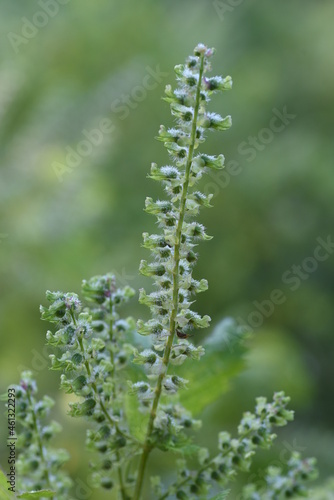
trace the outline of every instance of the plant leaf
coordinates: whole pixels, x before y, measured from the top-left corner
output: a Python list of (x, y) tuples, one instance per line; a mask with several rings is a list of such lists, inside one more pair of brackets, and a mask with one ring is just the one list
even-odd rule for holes
[(145, 439), (148, 420), (148, 415), (140, 412), (138, 398), (130, 394), (127, 394), (124, 401), (129, 428), (130, 434), (140, 441), (144, 441)]
[(8, 491), (8, 485), (6, 476), (4, 472), (0, 469), (0, 500), (11, 500), (15, 498), (14, 494)]
[(231, 377), (235, 376), (243, 370), (245, 366), (244, 356), (246, 349), (240, 340), (244, 338), (245, 334), (239, 326), (230, 318), (226, 318), (217, 325), (210, 336), (204, 341), (205, 354), (200, 361), (189, 360), (177, 369), (177, 373), (181, 376), (189, 380), (188, 390), (180, 392), (180, 399), (182, 404), (194, 414), (200, 413), (205, 407), (218, 399), (220, 395), (228, 390)]
[(33, 500), (38, 499), (48, 497), (48, 498), (53, 497), (57, 494), (56, 493), (50, 490), (38, 490), (40, 491), (35, 491), (25, 492), (17, 496), (19, 497), (16, 498), (29, 499)]

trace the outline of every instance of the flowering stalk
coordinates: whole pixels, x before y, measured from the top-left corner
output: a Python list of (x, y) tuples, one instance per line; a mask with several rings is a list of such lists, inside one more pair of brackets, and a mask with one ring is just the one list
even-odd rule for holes
[[(223, 118), (218, 115), (206, 112), (206, 104), (209, 100), (209, 95), (217, 90), (225, 90), (231, 88), (231, 77), (223, 78), (219, 77), (208, 79), (202, 77), (210, 69), (209, 58), (214, 52), (201, 44), (195, 48), (194, 55), (189, 58), (186, 65), (175, 68), (179, 84), (179, 88), (173, 92), (168, 85), (166, 89), (167, 101), (171, 103), (172, 114), (176, 116), (179, 128), (166, 131), (164, 127), (160, 127), (160, 137), (177, 167), (158, 167), (152, 164), (151, 177), (156, 180), (162, 180), (171, 198), (171, 202), (153, 202), (149, 197), (146, 201), (146, 210), (156, 215), (160, 224), (163, 228), (163, 234), (161, 238), (156, 235), (149, 237), (145, 232), (144, 242), (155, 254), (156, 258), (152, 264), (142, 261), (140, 269), (143, 274), (156, 276), (156, 282), (159, 292), (147, 295), (142, 290), (141, 297), (142, 301), (151, 307), (154, 316), (166, 331), (166, 338), (163, 356), (160, 360), (160, 367), (151, 408), (144, 447), (140, 462), (134, 496), (136, 500), (140, 498), (147, 460), (153, 448), (152, 437), (159, 404), (176, 333), (182, 338), (187, 336), (186, 331), (195, 327), (199, 328), (208, 326), (210, 317), (201, 318), (190, 310), (187, 300), (191, 293), (200, 291), (205, 287), (205, 283), (193, 282), (191, 274), (192, 267), (197, 258), (193, 250), (195, 239), (208, 239), (202, 225), (185, 221), (186, 217), (190, 218), (198, 213), (200, 205), (209, 206), (210, 198), (199, 192), (189, 195), (189, 187), (199, 180), (205, 167), (223, 168), (224, 156), (210, 157), (206, 155), (197, 155), (194, 159), (194, 151), (203, 140), (205, 129), (227, 129), (231, 124), (230, 117)], [(139, 322), (139, 331), (145, 334), (143, 325)], [(150, 330), (151, 323), (145, 325)]]
[[(198, 456), (200, 464), (199, 470), (190, 471), (185, 462), (181, 463), (180, 479), (170, 486), (165, 493), (160, 493), (158, 500), (163, 500), (174, 494), (176, 498), (185, 500), (194, 494), (201, 496), (208, 493), (210, 483), (216, 484), (223, 488), (227, 487), (228, 483), (235, 479), (239, 472), (249, 472), (253, 457), (259, 448), (269, 449), (272, 445), (277, 436), (272, 432), (274, 427), (284, 426), (293, 419), (294, 413), (286, 408), (291, 398), (286, 397), (284, 392), (274, 394), (273, 403), (267, 403), (266, 398), (257, 398), (255, 413), (246, 412), (238, 428), (238, 438), (232, 438), (228, 432), (223, 432), (219, 434), (218, 444), (219, 454), (210, 459), (207, 450), (202, 449)], [(301, 460), (299, 455), (293, 454), (288, 463), (288, 472), (284, 473), (280, 468), (269, 468), (266, 478), (267, 484), (266, 488), (257, 489), (257, 485), (247, 485), (244, 489), (240, 500), (265, 500), (282, 498), (278, 494), (291, 498), (306, 492), (305, 482), (313, 479), (317, 476), (314, 459)]]
[[(284, 498), (303, 497), (308, 496), (308, 490), (305, 484), (306, 482), (317, 478), (317, 472), (315, 468), (315, 458), (301, 459), (300, 453), (292, 453), (287, 465), (287, 470), (283, 471), (281, 467), (272, 466), (267, 469), (264, 481), (265, 485), (252, 484), (245, 486), (242, 492), (241, 500), (273, 500), (279, 498)], [(316, 498), (312, 496), (313, 500)]]
[(125, 337), (133, 328), (133, 319), (122, 320), (115, 309), (134, 295), (134, 291), (129, 287), (117, 289), (114, 276), (108, 274), (104, 276), (98, 276), (83, 282), (82, 292), (88, 304), (85, 308), (75, 293), (47, 292), (47, 298), (51, 304), (48, 308), (41, 307), (42, 318), (56, 324), (57, 328), (55, 333), (48, 331), (47, 336), (48, 344), (61, 349), (60, 356), (50, 355), (53, 369), (62, 370), (61, 387), (65, 392), (74, 394), (79, 398), (79, 402), (71, 403), (69, 414), (74, 417), (86, 417), (93, 425), (87, 432), (87, 445), (90, 450), (99, 454), (99, 459), (95, 460), (93, 477), (96, 485), (110, 490), (113, 486), (113, 469), (118, 470), (116, 475), (121, 496), (123, 500), (127, 499), (122, 467), (125, 460), (122, 451), (126, 447), (132, 449), (138, 449), (138, 441), (129, 434), (123, 409), (126, 386), (122, 374), (133, 348), (125, 342)]
[(50, 447), (50, 440), (62, 429), (57, 422), (43, 423), (55, 402), (49, 397), (45, 396), (40, 400), (36, 400), (37, 386), (31, 372), (26, 371), (21, 374), (20, 385), (14, 386), (17, 403), (16, 417), (18, 426), (21, 430), (17, 441), (18, 453), (17, 465), (20, 490), (44, 490), (53, 491), (55, 496), (50, 498), (65, 500), (69, 499), (69, 492), (72, 482), (65, 472), (61, 470), (62, 465), (70, 458), (65, 450), (57, 450)]

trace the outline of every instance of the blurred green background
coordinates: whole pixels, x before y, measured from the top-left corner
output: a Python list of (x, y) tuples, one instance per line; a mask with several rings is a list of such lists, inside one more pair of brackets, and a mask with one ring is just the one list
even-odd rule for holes
[[(212, 101), (210, 109), (233, 117), (233, 129), (223, 134), (211, 134), (203, 149), (210, 154), (225, 153), (227, 163), (237, 169), (203, 181), (202, 189), (214, 193), (214, 208), (201, 214), (201, 219), (214, 239), (201, 245), (197, 276), (209, 279), (210, 291), (198, 297), (197, 310), (213, 317), (213, 326), (227, 315), (254, 326), (255, 333), (247, 359), (247, 370), (233, 380), (229, 390), (203, 412), (210, 432), (201, 439), (214, 447), (216, 433), (224, 426), (234, 429), (243, 411), (252, 408), (255, 395), (271, 396), (274, 390), (284, 389), (292, 398), (292, 406), (296, 411), (296, 421), (281, 433), (275, 455), (290, 447), (318, 457), (322, 478), (330, 474), (334, 460), (334, 338), (334, 249), (322, 250), (323, 261), (312, 260), (319, 239), (333, 238), (334, 198), (333, 156), (334, 4), (331, 0), (282, 2), (272, 0), (222, 1), (97, 0), (89, 3), (76, 0), (33, 1), (3, 0), (1, 5), (0, 128), (1, 183), (0, 246), (1, 299), (0, 310), (1, 352), (1, 391), (17, 381), (22, 367), (35, 369), (41, 392), (49, 392), (59, 403), (55, 416), (67, 426), (60, 443), (70, 449), (73, 457), (69, 467), (72, 476), (86, 481), (86, 467), (83, 463), (84, 424), (67, 421), (66, 402), (58, 392), (58, 374), (48, 371), (47, 352), (43, 351), (46, 326), (39, 319), (39, 304), (44, 302), (45, 289), (78, 291), (83, 278), (113, 270), (121, 281), (137, 288), (150, 285), (137, 272), (140, 259), (148, 256), (140, 246), (142, 232), (154, 229), (154, 220), (143, 212), (145, 196), (161, 197), (161, 187), (146, 178), (150, 162), (169, 163), (165, 150), (154, 138), (161, 123), (172, 126), (168, 105), (161, 100), (165, 84), (174, 82), (173, 65), (181, 63), (199, 41), (217, 48), (213, 73), (233, 75), (234, 90)], [(99, 127), (104, 119), (112, 120), (113, 131), (95, 136), (96, 145), (81, 146), (86, 134)], [(285, 302), (274, 306), (266, 302), (266, 314), (259, 312), (259, 303), (269, 300), (274, 289), (281, 290)], [(75, 162), (60, 175), (59, 164), (65, 165), (69, 147), (78, 154)], [(272, 118), (285, 109), (290, 116), (282, 128)], [(132, 314), (143, 318), (147, 311), (134, 300)], [(2, 414), (1, 451), (5, 451), (6, 423)], [(94, 493), (89, 498), (102, 498), (102, 494)]]

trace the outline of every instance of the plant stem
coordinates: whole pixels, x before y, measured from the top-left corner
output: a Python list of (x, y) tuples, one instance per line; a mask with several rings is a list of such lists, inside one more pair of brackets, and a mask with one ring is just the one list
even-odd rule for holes
[[(198, 470), (196, 475), (197, 477), (202, 473), (212, 466), (217, 458), (218, 457), (215, 457), (211, 459), (204, 465)], [(189, 482), (189, 481), (194, 479), (194, 477), (190, 476), (189, 476), (177, 483), (174, 483), (173, 487), (177, 489), (183, 486)], [(158, 500), (163, 500), (167, 498), (170, 494), (168, 490), (167, 492), (160, 496)], [(220, 458), (224, 458), (231, 452), (230, 448), (220, 455)], [(249, 435), (252, 431), (250, 428), (249, 431), (245, 432), (242, 437), (242, 439), (243, 439)]]
[[(142, 443), (132, 436), (119, 429), (116, 421), (111, 418), (105, 406), (97, 389), (96, 383), (92, 381), (91, 383), (95, 396), (98, 401), (102, 411), (105, 415), (111, 426), (115, 427), (118, 433), (127, 439), (133, 442), (139, 446), (142, 446)], [(85, 366), (88, 376), (91, 377), (91, 372), (89, 364), (87, 360), (85, 362)], [(78, 340), (82, 354), (84, 355), (85, 353), (83, 345), (82, 339), (79, 338)]]
[[(109, 328), (110, 350), (110, 355), (112, 366), (113, 390), (113, 401), (117, 400), (116, 399), (115, 374), (115, 365), (113, 349), (112, 343), (113, 341), (113, 312), (112, 295), (110, 289), (110, 312), (109, 310), (110, 317)], [(127, 496), (125, 487), (123, 479), (122, 469), (120, 463), (120, 454), (119, 450), (116, 450), (116, 456), (118, 464), (117, 469), (118, 478), (121, 496), (122, 500), (126, 500)], [(117, 424), (114, 423), (116, 430), (120, 432)], [(106, 408), (104, 413), (107, 413)]]
[[(107, 419), (111, 426), (115, 428), (117, 432), (123, 436), (127, 439), (134, 441), (132, 437), (120, 430), (117, 424), (110, 416), (105, 406), (97, 389), (96, 383), (92, 380), (91, 383), (95, 396), (99, 403), (100, 407)], [(128, 498), (126, 493), (121, 467), (122, 466), (118, 465), (118, 477), (120, 489), (122, 500), (126, 500)], [(112, 307), (111, 300), (110, 302), (110, 340), (112, 343), (113, 335)], [(85, 360), (85, 366), (88, 376), (91, 377), (91, 371), (88, 360)], [(83, 355), (85, 354), (82, 338), (78, 337), (79, 346)], [(72, 319), (76, 327), (77, 325), (76, 319), (72, 311), (71, 313)], [(120, 460), (120, 455), (118, 449), (116, 452), (116, 456), (118, 463)], [(114, 358), (112, 348), (111, 351), (111, 360), (114, 366)], [(115, 400), (115, 385), (113, 388), (113, 397)], [(113, 376), (114, 374), (114, 368), (113, 370)]]
[(170, 334), (167, 341), (162, 361), (162, 369), (158, 379), (155, 391), (155, 396), (153, 401), (148, 424), (145, 442), (139, 465), (137, 480), (134, 493), (133, 500), (139, 500), (140, 498), (148, 457), (154, 446), (150, 442), (162, 390), (162, 386), (168, 369), (169, 359), (172, 347), (176, 329), (176, 319), (179, 303), (179, 269), (181, 240), (188, 190), (191, 167), (196, 139), (197, 121), (200, 103), (200, 92), (202, 80), (204, 63), (204, 57), (202, 54), (200, 65), (199, 77), (197, 85), (195, 102), (193, 119), (191, 133), (191, 142), (189, 147), (185, 172), (185, 177), (182, 190), (179, 218), (176, 233), (176, 238), (174, 250), (173, 287), (173, 308), (170, 317)]
[[(174, 485), (173, 486), (173, 487), (178, 489), (187, 484), (190, 480), (194, 480), (194, 477), (190, 476), (187, 477)], [(208, 463), (198, 470), (196, 475), (197, 477), (203, 472), (209, 468), (214, 462), (214, 459), (211, 459)], [(161, 496), (160, 496), (158, 500), (163, 500), (167, 498), (172, 494), (168, 491)], [(228, 453), (221, 455), (224, 457)]]
[[(40, 435), (40, 430), (38, 427), (37, 419), (35, 414), (33, 402), (31, 398), (29, 390), (27, 392), (27, 396), (31, 409), (32, 407), (32, 412), (33, 424), (40, 455), (41, 459), (41, 460), (44, 464), (44, 477), (46, 482), (47, 488), (53, 489), (51, 487), (48, 469), (48, 465), (44, 454), (43, 445)], [(51, 500), (53, 500), (54, 497), (52, 495)]]
[[(127, 496), (124, 483), (123, 480), (123, 478), (121, 466), (118, 466), (118, 477), (120, 489), (122, 500), (127, 500), (128, 497)], [(117, 455), (117, 460), (119, 460), (119, 453), (117, 450), (116, 457)]]

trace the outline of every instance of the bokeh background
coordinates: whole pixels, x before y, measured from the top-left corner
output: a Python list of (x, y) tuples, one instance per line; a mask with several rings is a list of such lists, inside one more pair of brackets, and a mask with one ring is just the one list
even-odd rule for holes
[[(218, 50), (213, 62), (216, 73), (233, 75), (234, 90), (212, 101), (212, 110), (233, 116), (233, 127), (227, 133), (210, 135), (205, 147), (210, 154), (224, 153), (231, 168), (219, 176), (205, 178), (202, 188), (215, 194), (214, 208), (201, 214), (201, 219), (215, 239), (201, 245), (197, 276), (209, 279), (210, 290), (198, 298), (198, 310), (213, 317), (213, 326), (230, 315), (254, 329), (244, 371), (234, 378), (218, 399), (202, 412), (209, 429), (200, 439), (214, 448), (217, 433), (222, 427), (235, 428), (243, 411), (251, 409), (256, 395), (271, 396), (274, 390), (284, 389), (292, 398), (292, 406), (296, 411), (295, 422), (282, 431), (271, 460), (290, 448), (318, 458), (322, 479), (333, 473), (334, 453), (334, 335), (334, 252), (330, 243), (322, 252), (323, 261), (312, 259), (319, 240), (334, 241), (334, 184), (333, 171), (334, 5), (331, 0), (282, 2), (272, 0), (210, 1), (97, 0), (89, 3), (76, 0), (33, 1), (3, 0), (1, 5), (0, 120), (1, 183), (0, 188), (0, 269), (1, 393), (11, 383), (17, 383), (21, 368), (33, 368), (41, 390), (54, 396), (58, 403), (55, 416), (67, 427), (58, 442), (69, 447), (73, 457), (68, 469), (75, 478), (86, 480), (88, 458), (84, 456), (84, 423), (72, 423), (66, 416), (66, 402), (58, 391), (58, 374), (48, 371), (47, 352), (43, 351), (46, 327), (39, 319), (39, 304), (44, 302), (45, 289), (79, 291), (81, 279), (114, 270), (119, 279), (137, 289), (149, 283), (137, 271), (140, 259), (147, 254), (141, 247), (141, 232), (154, 229), (154, 220), (143, 212), (145, 196), (161, 196), (160, 187), (146, 177), (151, 162), (168, 163), (166, 151), (154, 138), (160, 124), (173, 125), (168, 105), (161, 100), (165, 84), (174, 82), (173, 65), (182, 62), (200, 40)], [(79, 144), (107, 118), (114, 128), (86, 150)], [(258, 311), (277, 289), (281, 291), (282, 303), (271, 306), (267, 301), (265, 314)], [(289, 116), (280, 129), (273, 130), (273, 117), (285, 109)], [(1, 451), (5, 467), (6, 422), (1, 412)], [(142, 318), (147, 312), (134, 301), (131, 314)], [(103, 498), (102, 494), (93, 492), (85, 498)], [(65, 158), (71, 149), (73, 164)]]

